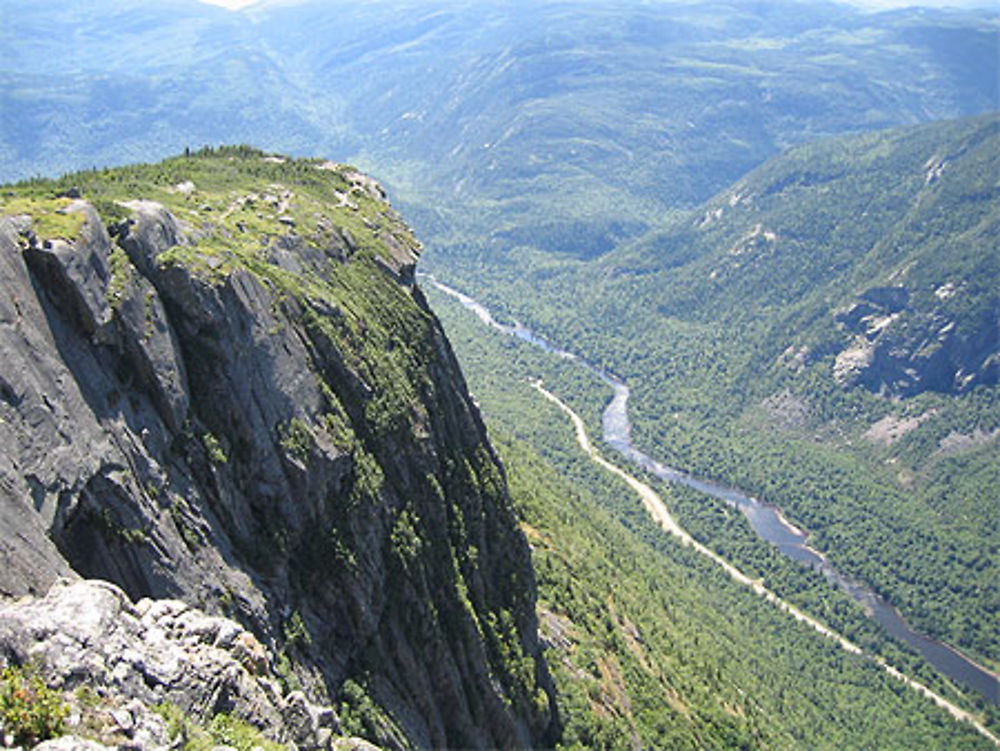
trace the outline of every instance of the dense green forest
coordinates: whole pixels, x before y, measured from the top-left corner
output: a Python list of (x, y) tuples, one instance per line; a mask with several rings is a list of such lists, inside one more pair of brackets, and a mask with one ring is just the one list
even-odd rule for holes
[[(993, 282), (998, 276), (1000, 212), (993, 182), (1000, 171), (1000, 117), (981, 118), (806, 145), (766, 164), (674, 226), (588, 263), (514, 249), (509, 265), (447, 264), (459, 285), (628, 381), (634, 394), (630, 412), (641, 443), (666, 462), (732, 484), (780, 506), (841, 569), (889, 597), (913, 623), (995, 667), (1000, 663), (1000, 637), (994, 616), (1000, 607), (1000, 529), (983, 521), (1000, 517), (996, 481), (1000, 419), (996, 406), (1000, 298)], [(844, 366), (856, 348), (869, 353), (853, 371)], [(899, 306), (879, 295), (907, 297)]]
[[(888, 676), (869, 659), (852, 656), (730, 580), (718, 567), (678, 544), (653, 524), (630, 489), (589, 463), (576, 444), (568, 419), (524, 380), (539, 375), (584, 414), (599, 410), (608, 395), (600, 382), (579, 366), (488, 329), (451, 299), (427, 287), (436, 312), (444, 322), (503, 457), (537, 568), (542, 630), (550, 646), (548, 654), (560, 691), (568, 747), (622, 748), (645, 747), (845, 748), (976, 747), (985, 741)], [(738, 512), (668, 488), (659, 490), (698, 535), (781, 593), (870, 649), (878, 649), (899, 666), (962, 703), (970, 702), (916, 658), (886, 640), (856, 606), (819, 576), (783, 559), (756, 539)]]

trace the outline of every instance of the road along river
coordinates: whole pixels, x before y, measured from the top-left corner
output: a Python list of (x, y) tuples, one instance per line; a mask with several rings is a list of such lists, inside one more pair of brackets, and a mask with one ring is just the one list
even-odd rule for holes
[[(894, 636), (910, 645), (943, 674), (972, 688), (996, 706), (1000, 706), (1000, 681), (997, 676), (953, 649), (912, 630), (895, 608), (868, 588), (851, 580), (836, 570), (824, 556), (807, 544), (807, 534), (785, 520), (779, 509), (739, 490), (693, 476), (658, 462), (632, 445), (627, 409), (629, 389), (623, 381), (590, 365), (572, 353), (554, 346), (520, 323), (504, 324), (497, 321), (487, 308), (472, 298), (426, 275), (419, 275), (438, 290), (456, 299), (488, 326), (506, 334), (515, 336), (554, 355), (576, 361), (612, 387), (614, 394), (603, 413), (602, 428), (604, 442), (626, 458), (664, 481), (682, 484), (719, 499), (740, 510), (760, 537), (773, 545), (785, 556), (818, 569), (831, 581), (865, 607), (866, 612)], [(777, 596), (760, 582), (750, 578), (716, 553), (695, 540), (677, 522), (652, 488), (603, 458), (589, 440), (582, 420), (566, 405), (536, 381), (532, 385), (571, 417), (580, 447), (599, 465), (623, 479), (638, 495), (653, 518), (664, 530), (723, 567), (729, 575), (823, 635), (836, 640), (842, 648), (853, 653), (863, 653), (859, 647)], [(919, 691), (957, 718), (972, 723), (980, 732), (1000, 747), (1000, 740), (970, 715), (917, 681), (912, 680), (878, 659), (887, 672)]]

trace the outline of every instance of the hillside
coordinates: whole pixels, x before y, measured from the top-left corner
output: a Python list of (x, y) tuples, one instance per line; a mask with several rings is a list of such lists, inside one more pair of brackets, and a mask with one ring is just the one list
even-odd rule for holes
[(729, 2), (635, 4), (626, 0), (603, 0), (599, 3), (426, 1), (266, 3), (235, 14), (187, 0), (148, 2), (91, 0), (77, 5), (7, 2), (0, 11), (0, 77), (0, 178), (9, 179), (157, 158), (208, 143), (247, 142), (282, 153), (344, 155), (384, 181), (427, 245), (441, 257), (504, 256), (513, 245), (590, 258), (664, 221), (675, 209), (696, 206), (785, 148), (827, 136), (974, 114), (997, 108), (996, 14), (985, 11), (897, 11), (872, 15), (838, 3), (784, 1), (752, 4)]
[(667, 463), (728, 483), (781, 506), (842, 569), (888, 596), (910, 621), (996, 667), (1000, 656), (993, 616), (1000, 602), (996, 530), (982, 520), (996, 518), (998, 307), (998, 194), (1000, 119), (990, 116), (821, 142), (792, 150), (757, 169), (667, 231), (651, 235), (588, 265), (569, 260), (534, 265), (526, 252), (513, 282), (506, 269), (470, 265), (461, 273), (470, 290), (628, 380), (633, 388), (633, 419), (644, 443)]
[[(564, 741), (570, 748), (660, 748), (883, 749), (995, 747), (963, 723), (957, 723), (915, 691), (906, 690), (872, 661), (846, 652), (732, 580), (719, 568), (666, 534), (651, 521), (631, 488), (595, 467), (578, 448), (569, 419), (525, 380), (539, 378), (585, 413), (608, 398), (605, 388), (575, 362), (549, 355), (512, 337), (489, 330), (470, 312), (428, 284), (428, 296), (447, 329), (508, 470), (512, 495), (532, 547), (538, 578), (540, 622), (565, 727)], [(879, 632), (856, 605), (818, 574), (781, 557), (773, 548), (758, 545), (741, 514), (714, 509), (670, 487), (656, 487), (674, 512), (688, 518), (703, 509), (690, 528), (745, 570), (868, 650), (881, 650), (893, 664), (965, 705), (969, 700), (904, 651), (881, 644)]]
[[(245, 148), (226, 148), (168, 160), (160, 164), (78, 174), (0, 188), (0, 346), (5, 360), (0, 384), (1, 550), (0, 591), (5, 595), (44, 594), (57, 577), (104, 579), (124, 589), (80, 622), (110, 625), (139, 618), (123, 598), (175, 598), (238, 621), (259, 641), (284, 684), (340, 710), (341, 724), (391, 748), (532, 746), (557, 732), (551, 684), (537, 637), (534, 578), (528, 546), (516, 523), (503, 472), (443, 332), (412, 280), (420, 247), (373, 180), (346, 166), (315, 160), (290, 160)], [(261, 706), (233, 703), (224, 684), (207, 683), (205, 703), (182, 696), (204, 723), (231, 706), (252, 723), (268, 722)], [(4, 663), (30, 660), (23, 628), (6, 621)], [(54, 651), (50, 679), (71, 690), (79, 678)], [(181, 606), (154, 606), (153, 619)]]

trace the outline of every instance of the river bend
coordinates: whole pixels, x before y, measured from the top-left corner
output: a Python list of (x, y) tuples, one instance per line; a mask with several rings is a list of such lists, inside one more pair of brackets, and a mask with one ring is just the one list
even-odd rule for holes
[(868, 587), (852, 580), (835, 569), (825, 556), (808, 545), (808, 533), (787, 522), (778, 508), (740, 490), (709, 480), (699, 478), (659, 462), (633, 445), (627, 407), (630, 392), (627, 385), (619, 378), (594, 367), (577, 356), (550, 343), (520, 323), (506, 324), (498, 322), (486, 307), (474, 299), (428, 275), (420, 274), (420, 278), (425, 279), (440, 291), (456, 299), (489, 327), (527, 342), (551, 354), (579, 362), (613, 389), (613, 396), (602, 414), (602, 430), (604, 442), (627, 459), (664, 481), (684, 485), (716, 498), (741, 511), (757, 534), (787, 557), (817, 569), (829, 580), (863, 606), (867, 614), (885, 628), (888, 633), (915, 649), (941, 673), (981, 694), (990, 703), (1000, 708), (1000, 680), (996, 675), (947, 645), (914, 631), (895, 608)]

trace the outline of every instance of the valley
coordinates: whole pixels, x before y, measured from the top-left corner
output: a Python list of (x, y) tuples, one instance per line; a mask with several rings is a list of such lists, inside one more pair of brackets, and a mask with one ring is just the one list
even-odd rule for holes
[[(614, 390), (602, 414), (602, 440), (631, 463), (663, 481), (683, 485), (740, 510), (756, 534), (788, 558), (821, 572), (826, 579), (863, 606), (868, 614), (894, 638), (905, 643), (946, 676), (979, 694), (988, 703), (1000, 707), (1000, 677), (949, 647), (911, 630), (897, 610), (865, 586), (849, 579), (835, 569), (823, 555), (809, 546), (807, 534), (788, 523), (778, 508), (766, 505), (742, 492), (664, 465), (634, 447), (627, 407), (630, 390), (622, 381), (581, 360), (573, 353), (551, 344), (518, 322), (508, 325), (500, 324), (483, 305), (434, 278), (423, 275), (424, 279), (435, 288), (458, 301), (489, 327), (538, 347), (550, 355), (575, 362)], [(652, 489), (605, 460), (591, 443), (582, 419), (556, 396), (545, 389), (540, 380), (531, 382), (545, 397), (560, 407), (572, 420), (578, 441), (584, 452), (606, 470), (620, 476), (639, 495), (651, 516), (665, 531), (725, 568), (732, 577), (801, 620), (808, 623), (822, 635), (840, 640), (841, 646), (849, 652), (860, 653), (859, 648), (784, 601), (694, 539), (678, 524), (660, 498)], [(1000, 744), (999, 740), (971, 717), (916, 682), (916, 687), (961, 719), (971, 720), (985, 736)], [(885, 666), (893, 675), (900, 675), (892, 666)]]
[[(847, 269), (857, 262), (866, 281), (905, 268), (931, 301), (941, 303), (927, 274), (964, 274), (973, 287), (996, 277), (996, 202), (988, 190), (972, 201), (950, 196), (947, 186), (921, 189), (943, 196), (917, 205), (897, 231), (913, 245), (895, 241), (893, 259), (879, 273), (872, 270), (888, 243), (873, 231), (872, 250), (849, 261), (858, 247), (855, 236), (838, 237), (844, 225), (834, 213), (823, 226), (813, 211), (797, 214), (799, 205), (813, 206), (816, 194), (836, 190), (836, 181), (800, 189), (804, 203), (769, 197), (784, 215), (768, 217), (750, 198), (742, 226), (720, 241), (712, 224), (696, 230), (704, 217), (742, 192), (769, 191), (770, 164), (762, 168), (763, 183), (742, 183), (713, 201), (666, 237), (607, 255), (594, 265), (555, 261), (536, 274), (504, 279), (480, 266), (475, 274), (459, 273), (458, 278), (505, 313), (530, 322), (545, 338), (569, 342), (588, 361), (627, 378), (638, 400), (633, 419), (639, 442), (698, 477), (715, 477), (781, 507), (789, 517), (815, 534), (815, 545), (851, 578), (867, 582), (914, 617), (916, 627), (966, 650), (989, 667), (995, 668), (995, 630), (988, 626), (998, 598), (994, 527), (968, 526), (972, 519), (997, 518), (988, 487), (997, 445), (990, 440), (949, 455), (936, 444), (964, 422), (987, 435), (994, 428), (993, 387), (950, 397), (932, 390), (899, 400), (838, 384), (831, 374), (851, 332), (836, 322), (830, 300), (839, 294), (846, 310), (858, 293), (835, 290), (839, 275), (829, 274), (830, 287), (814, 289), (803, 285), (839, 252)], [(944, 124), (900, 137), (925, 155), (911, 157), (913, 181), (927, 186), (921, 168), (931, 151), (947, 147), (939, 136), (949, 132), (982, 134), (981, 150), (969, 154), (969, 168), (988, 182), (999, 129), (995, 116), (964, 123)], [(934, 333), (920, 331), (921, 321), (968, 321), (966, 329), (950, 326), (957, 339), (981, 337), (989, 354), (997, 351), (996, 294), (975, 295), (981, 309), (970, 314), (913, 308), (897, 327), (928, 342)], [(968, 502), (981, 504), (970, 518), (952, 515), (935, 496), (934, 474), (966, 462), (973, 471), (962, 481)], [(929, 415), (889, 450), (862, 435), (887, 414)], [(735, 256), (730, 248), (764, 217), (786, 241)], [(944, 272), (940, 230), (929, 224), (912, 233), (931, 214), (968, 227), (947, 250), (948, 259), (967, 258)], [(861, 203), (871, 200), (849, 172), (839, 179)], [(674, 246), (689, 254), (703, 236), (710, 254), (672, 260)], [(987, 355), (984, 374), (989, 384), (996, 378), (995, 356)], [(788, 351), (816, 352), (801, 365), (788, 358)], [(794, 176), (800, 174), (794, 155), (783, 161)], [(952, 345), (925, 345), (926, 351), (946, 353)], [(730, 273), (742, 264), (748, 267), (727, 280), (712, 273)], [(560, 301), (546, 307), (530, 304), (541, 299)], [(869, 529), (880, 541), (860, 542)], [(909, 203), (886, 208), (902, 215)], [(669, 301), (652, 309), (649, 300)], [(843, 163), (829, 168), (843, 175)], [(760, 299), (758, 289), (774, 299)]]
[[(175, 595), (250, 629), (283, 668), (283, 702), (293, 684), (336, 711), (345, 729), (387, 748), (529, 745), (564, 748), (989, 748), (1000, 734), (1000, 500), (1000, 18), (993, 7), (867, 9), (824, 0), (736, 2), (386, 0), (376, 3), (266, 0), (232, 11), (190, 0), (89, 0), (84, 5), (12, 1), (0, 7), (0, 181), (0, 221), (7, 224), (17, 291), (1, 325), (8, 365), (0, 370), (0, 426), (24, 452), (3, 465), (4, 529), (30, 518), (35, 554), (19, 546), (1, 589), (42, 593), (53, 571), (111, 579), (130, 597)], [(79, 444), (45, 458), (32, 404), (73, 435), (62, 401), (94, 408), (82, 434), (100, 436), (101, 475)], [(69, 253), (98, 222), (108, 230), (108, 293), (56, 294), (92, 277)], [(42, 367), (16, 347), (23, 301), (39, 293), (29, 328), (64, 375), (33, 390), (8, 385)], [(318, 396), (280, 351), (318, 374)], [(134, 250), (138, 231), (157, 251), (145, 260)], [(72, 376), (85, 382), (80, 399), (62, 391)]]
[[(696, 630), (702, 639), (721, 639), (726, 646), (716, 645), (731, 662), (720, 671), (725, 680), (742, 686), (762, 667), (758, 661), (752, 669), (734, 656), (734, 650), (747, 649), (748, 656), (762, 649), (774, 658), (777, 650), (800, 667), (809, 664), (810, 687), (785, 680), (777, 692), (759, 683), (751, 693), (760, 707), (781, 707), (780, 717), (798, 717), (804, 709), (791, 700), (788, 691), (801, 692), (800, 699), (817, 704), (828, 718), (844, 717), (838, 727), (851, 728), (853, 723), (842, 713), (848, 712), (868, 679), (860, 681), (854, 672), (863, 666), (880, 671), (881, 660), (871, 661), (859, 656), (859, 643), (876, 655), (890, 655), (890, 664), (905, 665), (905, 672), (932, 686), (951, 703), (970, 708), (978, 723), (992, 716), (988, 708), (984, 710), (961, 686), (942, 680), (928, 665), (883, 640), (873, 639), (876, 630), (860, 608), (818, 574), (811, 574), (809, 569), (773, 553), (774, 557), (786, 563), (774, 562), (764, 578), (758, 561), (748, 561), (744, 551), (741, 567), (749, 562), (749, 575), (728, 573), (718, 563), (729, 553), (714, 538), (709, 548), (696, 543), (697, 549), (672, 541), (635, 498), (636, 486), (599, 479), (606, 471), (598, 468), (596, 476), (585, 468), (590, 462), (577, 443), (585, 422), (579, 418), (575, 428), (568, 423), (562, 407), (541, 410), (534, 377), (544, 378), (546, 388), (566, 393), (579, 411), (587, 412), (593, 403), (587, 395), (587, 388), (593, 388), (602, 408), (613, 395), (579, 361), (540, 349), (527, 330), (519, 328), (490, 332), (482, 323), (486, 310), (478, 306), (472, 316), (466, 306), (474, 301), (464, 298), (461, 305), (444, 292), (432, 297), (464, 363), (474, 395), (481, 402), (493, 435), (508, 433), (531, 443), (545, 460), (573, 479), (578, 493), (591, 493), (599, 505), (624, 522), (632, 543), (622, 543), (609, 516), (590, 544), (601, 547), (588, 553), (598, 561), (609, 557), (630, 572), (628, 576), (587, 576), (590, 586), (585, 586), (582, 579), (572, 586), (561, 580), (552, 596), (546, 593), (544, 567), (540, 579), (540, 596), (545, 603), (551, 596), (556, 609), (572, 607), (557, 594), (569, 586), (576, 602), (582, 591), (596, 587), (592, 596), (616, 598), (634, 577), (634, 567), (649, 558), (649, 564), (669, 570), (669, 592), (674, 596), (695, 597), (679, 609), (670, 608), (670, 615), (657, 616), (658, 629), (677, 630), (689, 618), (707, 620)], [(770, 596), (789, 600), (791, 610), (820, 614), (823, 621), (852, 636), (846, 651), (858, 659), (830, 661), (818, 654), (841, 650), (840, 642), (817, 636), (810, 625), (803, 631), (779, 623), (786, 617), (776, 606), (760, 599), (760, 608), (769, 609), (776, 615), (766, 617), (759, 611), (755, 617), (768, 621), (767, 629), (732, 630), (719, 624), (704, 606), (728, 587), (722, 582), (731, 581), (738, 591), (749, 585), (760, 590), (762, 581), (778, 590)], [(865, 727), (878, 736), (878, 748), (906, 748), (918, 737), (928, 738), (926, 727), (913, 733), (887, 729), (888, 716), (880, 714), (886, 695), (871, 685), (872, 694), (866, 704), (870, 724)], [(547, 538), (542, 527), (531, 513), (526, 520), (537, 558), (541, 550), (547, 555), (576, 549), (578, 536), (584, 531), (582, 507), (575, 506), (575, 522), (562, 521), (562, 538)], [(790, 720), (794, 747), (805, 745), (819, 748), (864, 747), (863, 732), (838, 736), (825, 721), (819, 722), (820, 735), (809, 735), (796, 720)], [(656, 479), (652, 475), (645, 485), (634, 479), (648, 499), (657, 493), (688, 519), (692, 508), (683, 503), (672, 485), (658, 486), (655, 492), (647, 485)], [(905, 710), (911, 719), (933, 716), (932, 704), (915, 690), (904, 693), (925, 708)], [(685, 561), (686, 573), (679, 574), (665, 561), (678, 558)], [(548, 523), (561, 513), (554, 498), (549, 498)], [(990, 748), (997, 731), (995, 725), (979, 738)], [(772, 714), (765, 723), (776, 733), (785, 724)], [(516, 474), (509, 450), (503, 452), (513, 479)], [(895, 683), (901, 676), (889, 667), (885, 680)], [(838, 690), (829, 694), (816, 693), (822, 686), (839, 686)], [(771, 643), (770, 639), (785, 639), (783, 648)], [(708, 569), (695, 562), (708, 556)], [(823, 674), (831, 668), (840, 675), (835, 678)], [(635, 614), (638, 624), (649, 623), (644, 617)], [(610, 464), (621, 479), (622, 470)], [(753, 536), (741, 514), (746, 532)], [(631, 693), (633, 701), (645, 701)], [(521, 457), (524, 449), (519, 449), (514, 456)], [(643, 609), (654, 608), (652, 600)], [(705, 507), (704, 496), (697, 504)], [(630, 690), (639, 691), (640, 682)], [(546, 543), (539, 547), (540, 536)], [(600, 425), (600, 411), (595, 422)], [(785, 624), (796, 622), (789, 617)], [(830, 635), (825, 624), (822, 631)]]

